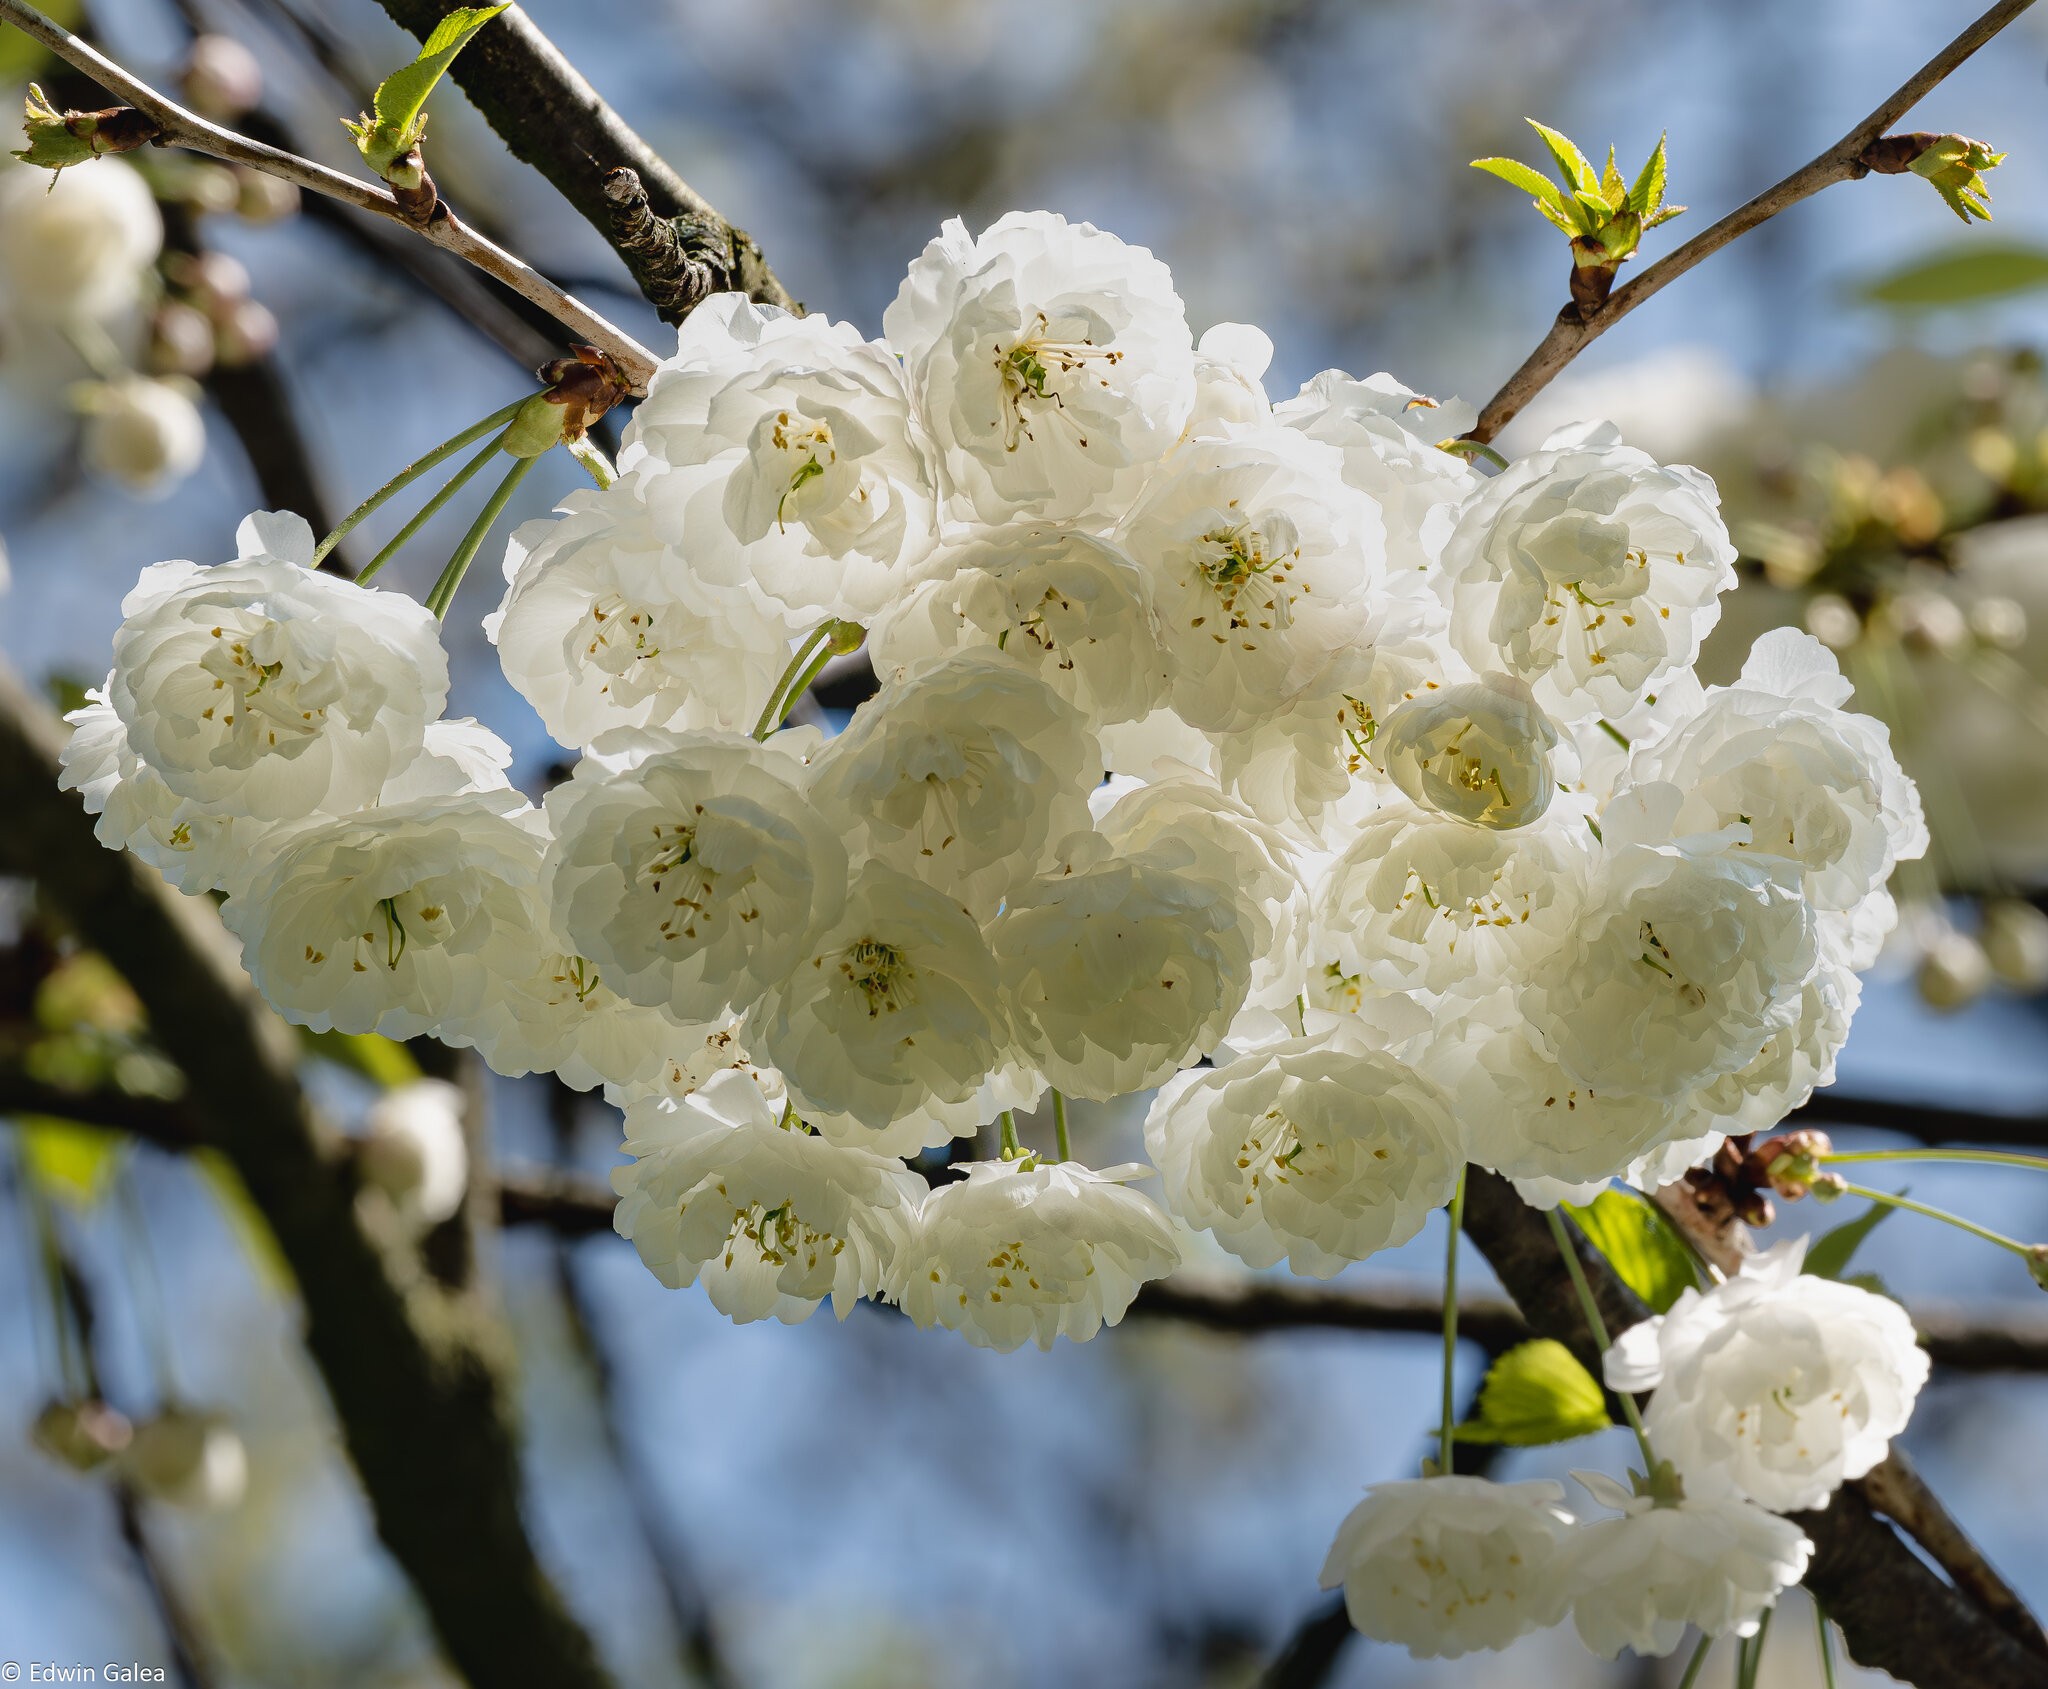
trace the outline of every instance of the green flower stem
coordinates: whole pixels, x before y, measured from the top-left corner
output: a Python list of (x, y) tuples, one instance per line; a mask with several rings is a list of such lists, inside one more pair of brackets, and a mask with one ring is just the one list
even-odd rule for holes
[(372, 578), (487, 464), (497, 455), (506, 437), (507, 431), (501, 431), (484, 448), (456, 472), (370, 561), (357, 578), (359, 584)]
[(539, 459), (517, 456), (504, 478), (495, 490), (458, 546), (456, 552), (428, 595), (425, 605), (439, 617), (444, 617), (472, 560), (489, 532), (510, 501), (519, 484)]
[(1688, 1663), (1677, 1689), (1693, 1689), (1701, 1672), (1715, 1639), (1712, 1635), (1702, 1634)]
[(476, 439), (507, 423), (526, 401), (522, 398), (465, 429), (405, 467), (346, 516), (315, 548), (313, 560), (316, 567), (362, 521), (408, 485)]
[(1001, 1157), (1006, 1160), (1021, 1157), (1021, 1146), (1018, 1139), (1013, 1112), (1006, 1110), (999, 1114)]
[(1898, 1194), (1881, 1191), (1845, 1182), (1841, 1193), (1913, 1212), (1946, 1223), (2030, 1261), (2031, 1253), (2027, 1245), (1958, 1215)]
[(1896, 1161), (1926, 1161), (2004, 1165), (2048, 1171), (2048, 1158), (2003, 1151), (1933, 1148), (1844, 1152), (1830, 1152), (1813, 1159), (1827, 1165)]
[[(1589, 1329), (1603, 1356), (1611, 1346), (1611, 1339), (1560, 1209), (1552, 1208), (1545, 1216), (1571, 1280)], [(1637, 1439), (1646, 1467), (1646, 1475), (1655, 1474), (1656, 1458), (1648, 1434), (1632, 1394), (1627, 1391), (1616, 1391), (1626, 1418)]]
[(822, 667), (826, 654), (824, 650), (835, 624), (828, 620), (814, 630), (799, 646), (779, 678), (753, 730), (752, 736), (756, 741), (764, 740), (781, 724), (794, 700)]
[(1443, 1342), (1438, 1467), (1439, 1475), (1449, 1475), (1453, 1470), (1456, 1407), (1454, 1386), (1458, 1301), (1457, 1272), (1466, 1190), (1466, 1169), (1461, 1165), (1449, 1208), (1443, 1300)]
[(1052, 1088), (1051, 1095), (1059, 1160), (1063, 1162), (1071, 1159), (1066, 1103), (1064, 1096), (1057, 1088)]
[(1828, 1617), (1824, 1608), (1816, 1597), (1813, 1603), (1818, 1647), (1825, 1689), (1837, 1689), (1837, 1681), (1833, 1646)]
[(1765, 1610), (1756, 1633), (1741, 1644), (1737, 1661), (1737, 1689), (1756, 1689), (1757, 1680), (1763, 1658), (1765, 1642), (1775, 1610), (1774, 1606)]

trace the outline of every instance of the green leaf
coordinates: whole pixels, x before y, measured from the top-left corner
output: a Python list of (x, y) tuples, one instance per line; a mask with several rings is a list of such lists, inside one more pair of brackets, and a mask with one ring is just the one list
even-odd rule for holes
[(301, 1030), (302, 1041), (309, 1053), (363, 1076), (384, 1089), (391, 1089), (418, 1079), (422, 1072), (411, 1053), (401, 1044), (376, 1034), (349, 1034), (333, 1031), (315, 1033)]
[(1611, 144), (1600, 178), (1600, 191), (1604, 202), (1612, 209), (1620, 209), (1625, 202), (1626, 192), (1617, 167), (1615, 147)]
[(1692, 1255), (1658, 1210), (1645, 1200), (1610, 1189), (1583, 1207), (1566, 1205), (1566, 1213), (1606, 1259), (1618, 1276), (1656, 1313), (1666, 1313), (1686, 1288), (1696, 1288), (1698, 1280)]
[(1591, 163), (1568, 137), (1532, 119), (1526, 119), (1529, 124), (1545, 142), (1569, 184), (1576, 189), (1598, 193), (1599, 178)]
[(125, 1144), (118, 1133), (52, 1118), (26, 1117), (19, 1121), (19, 1141), (23, 1160), (32, 1178), (55, 1198), (77, 1208), (91, 1207), (102, 1197)]
[(2048, 248), (2013, 242), (1972, 242), (1964, 246), (1946, 247), (1859, 284), (1855, 291), (1861, 300), (1903, 311), (1968, 305), (2048, 289)]
[[(417, 59), (383, 80), (373, 98), (374, 124), (356, 127), (365, 159), (381, 172), (387, 162), (402, 156), (417, 144), (423, 125), (421, 113), (429, 94), (463, 47), (507, 6), (499, 4), (477, 7), (460, 7), (444, 16), (423, 45)], [(372, 152), (389, 154), (382, 162)]]
[(1453, 1429), (1455, 1438), (1462, 1442), (1529, 1446), (1566, 1441), (1604, 1429), (1611, 1424), (1602, 1388), (1562, 1343), (1542, 1337), (1519, 1345), (1500, 1355), (1489, 1371), (1479, 1393), (1477, 1418)]
[(1563, 210), (1564, 196), (1556, 183), (1533, 168), (1518, 160), (1502, 157), (1491, 157), (1472, 161), (1471, 167), (1488, 172), (1532, 195), (1540, 207), (1549, 206)]
[(1888, 1204), (1871, 1203), (1863, 1214), (1829, 1231), (1811, 1242), (1807, 1251), (1803, 1269), (1806, 1273), (1830, 1279), (1843, 1279), (1856, 1252), (1873, 1231), (1896, 1211)]
[(1628, 207), (1645, 218), (1656, 212), (1662, 203), (1666, 183), (1667, 167), (1666, 137), (1660, 135), (1660, 140), (1627, 193)]

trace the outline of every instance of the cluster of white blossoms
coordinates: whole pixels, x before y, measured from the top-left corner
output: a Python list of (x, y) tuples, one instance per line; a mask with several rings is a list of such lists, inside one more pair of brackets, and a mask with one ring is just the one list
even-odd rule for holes
[[(1164, 264), (1109, 234), (1047, 214), (1011, 214), (977, 238), (951, 222), (911, 267), (880, 338), (722, 294), (692, 314), (627, 429), (617, 477), (512, 536), (502, 603), (485, 621), (508, 678), (579, 761), (538, 807), (507, 787), (505, 750), (473, 723), (440, 720), (448, 676), (434, 618), (403, 597), (314, 573), (302, 521), (252, 516), (231, 564), (158, 564), (130, 595), (107, 690), (79, 715), (67, 767), (102, 829), (192, 891), (219, 890), (257, 987), (294, 1022), (473, 1045), (495, 1069), (602, 1087), (628, 1120), (617, 1224), (664, 1284), (698, 1282), (732, 1318), (796, 1320), (872, 1296), (994, 1348), (1090, 1337), (1180, 1259), (1174, 1217), (1249, 1263), (1322, 1277), (1411, 1237), (1475, 1162), (1546, 1200), (1619, 1176), (1654, 1183), (1779, 1119), (1831, 1076), (1866, 967), (1893, 919), (1886, 878), (1927, 843), (1915, 792), (1819, 642), (1788, 630), (1761, 639), (1734, 686), (1703, 689), (1692, 669), (1735, 562), (1712, 483), (1585, 424), (1491, 476), (1454, 446), (1473, 416), (1394, 382), (1327, 372), (1277, 406), (1262, 387), (1271, 342), (1243, 324), (1192, 335)], [(1592, 1594), (1546, 1583), (1564, 1518), (1550, 1489), (1438, 1478), (1377, 1491), (1332, 1551), (1361, 1625), (1426, 1651), (1492, 1644), (1572, 1610), (1593, 1646), (1669, 1647), (1681, 1622), (1741, 1629), (1804, 1564), (1805, 1540), (1756, 1506), (1804, 1506), (1892, 1432), (1905, 1378), (1823, 1448), (1744, 1418), (1671, 1433), (1688, 1497), (1575, 1529), (1610, 1573)], [(1156, 1091), (1143, 1135), (1153, 1165), (1092, 1169), (1065, 1155), (1064, 1102)], [(1743, 1401), (1717, 1374), (1724, 1342), (1689, 1308), (1665, 1322), (1662, 1402)], [(783, 722), (823, 660), (864, 641), (881, 685), (836, 732)], [(1786, 1315), (1827, 1359), (1857, 1316), (1817, 1299)], [(1012, 1117), (1049, 1100), (1062, 1124), (1059, 1159), (1017, 1148)], [(904, 1158), (976, 1135), (984, 1156), (931, 1186)]]

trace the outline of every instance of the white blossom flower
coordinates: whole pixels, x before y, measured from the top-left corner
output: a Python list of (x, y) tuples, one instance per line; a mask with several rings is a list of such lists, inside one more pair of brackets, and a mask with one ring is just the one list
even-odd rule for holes
[(1931, 1367), (1906, 1311), (1886, 1296), (1802, 1272), (1806, 1241), (1801, 1236), (1747, 1259), (1738, 1275), (1704, 1292), (1688, 1288), (1666, 1314), (1625, 1331), (1605, 1359), (1607, 1381), (1614, 1390), (1654, 1390), (1644, 1421), (1661, 1458), (1673, 1462), (1690, 1496), (1706, 1499), (1734, 1492), (1776, 1513), (1823, 1508), (1840, 1484), (1863, 1476), (1885, 1458), (1891, 1439), (1902, 1433)]
[(1735, 1135), (1769, 1131), (1821, 1087), (1834, 1082), (1837, 1058), (1846, 1043), (1862, 988), (1858, 976), (1824, 956), (1813, 976), (1804, 984), (1793, 1016), (1773, 1033), (1755, 1060), (1737, 1072), (1716, 1079), (1696, 1094), (1697, 1124), (1710, 1123), (1720, 1134)]
[(975, 239), (951, 219), (914, 264), (883, 319), (886, 340), (902, 356), (913, 403), (937, 442), (950, 512), (956, 519), (999, 523), (1021, 513), (1060, 521), (1113, 512), (1145, 468), (1175, 444), (1190, 413), (1195, 391), (1194, 352), (1183, 309), (1167, 268), (1147, 251), (1085, 224), (1044, 212), (1008, 214)]
[[(1509, 986), (1471, 1004), (1461, 1019), (1439, 1029), (1424, 1051), (1421, 1066), (1451, 1094), (1470, 1159), (1515, 1180), (1551, 1179), (1574, 1184), (1620, 1177), (1640, 1158), (1692, 1129), (1692, 1091), (1665, 1098), (1589, 1086), (1562, 1069), (1521, 1010), (1528, 991)], [(1540, 978), (1557, 963), (1540, 956), (1529, 963), (1530, 977)]]
[(1318, 957), (1342, 979), (1355, 979), (1371, 990), (1479, 994), (1529, 975), (1537, 957), (1556, 948), (1583, 906), (1594, 855), (1592, 835), (1581, 820), (1560, 809), (1533, 825), (1506, 832), (1477, 827), (1397, 801), (1364, 821), (1342, 853), (1329, 862), (1316, 894), (1314, 925)]
[(509, 586), (500, 608), (483, 620), (507, 678), (528, 700), (558, 743), (578, 748), (615, 727), (752, 729), (789, 658), (791, 627), (741, 588), (716, 586), (693, 572), (675, 549), (655, 538), (642, 495), (645, 477), (626, 474), (602, 492), (584, 488), (568, 495), (555, 518), (522, 524), (512, 535), (504, 565)]
[(1113, 855), (1144, 856), (1162, 866), (1207, 882), (1228, 897), (1239, 914), (1252, 969), (1245, 1005), (1253, 1010), (1291, 1006), (1304, 988), (1308, 972), (1309, 904), (1297, 851), (1287, 837), (1193, 771), (1161, 778), (1124, 793), (1103, 813), (1098, 830)]
[(1115, 530), (1118, 541), (1151, 576), (1163, 640), (1176, 665), (1170, 702), (1185, 722), (1209, 732), (1248, 728), (1294, 701), (1323, 677), (1333, 654), (1359, 645), (1368, 627), (1367, 591), (1382, 575), (1383, 533), (1377, 507), (1342, 483), (1339, 453), (1288, 428), (1272, 427), (1222, 438), (1197, 440), (1180, 449), (1149, 483)]
[[(128, 849), (188, 894), (239, 889), (260, 863), (267, 840), (279, 824), (246, 816), (234, 804), (207, 805), (179, 797), (131, 748), (125, 728), (102, 689), (88, 689), (86, 706), (64, 718), (74, 728), (61, 753), (60, 788), (79, 791), (87, 812), (97, 817), (95, 836), (109, 849)], [(464, 718), (428, 723), (419, 754), (386, 781), (376, 801), (380, 805), (506, 789), (510, 749), (472, 719)]]
[(1195, 400), (1182, 436), (1183, 441), (1220, 435), (1269, 423), (1274, 412), (1262, 382), (1274, 354), (1273, 342), (1264, 331), (1251, 324), (1225, 322), (1212, 325), (1197, 342), (1195, 360)]
[(105, 321), (137, 305), (145, 275), (161, 250), (164, 228), (154, 197), (139, 172), (123, 160), (106, 158), (53, 175), (37, 167), (0, 170), (0, 293), (12, 314), (31, 321)]
[(413, 759), (447, 695), (447, 665), (433, 614), (403, 595), (371, 590), (309, 568), (313, 539), (302, 517), (258, 512), (237, 529), (238, 560), (211, 568), (173, 561), (150, 566), (124, 601), (107, 694), (136, 753), (178, 796), (224, 806), (258, 819), (295, 820), (314, 813), (339, 813), (374, 802), (386, 780)]
[(1528, 994), (1530, 1013), (1565, 1071), (1591, 1089), (1669, 1098), (1748, 1066), (1798, 1013), (1801, 990), (1819, 963), (1812, 916), (1778, 860), (1719, 849), (1720, 835), (1665, 844), (1646, 843), (1681, 800), (1675, 788), (1638, 789), (1631, 806), (1611, 805), (1604, 820), (1607, 848), (1578, 930)]
[(1735, 686), (1710, 689), (1693, 719), (1630, 758), (1627, 782), (1667, 781), (1686, 793), (1675, 826), (1683, 833), (1706, 833), (1744, 824), (1750, 832), (1739, 848), (1790, 859), (1800, 865), (1806, 897), (1820, 910), (1846, 911), (1885, 882), (1897, 860), (1923, 855), (1929, 841), (1917, 791), (1896, 762), (1884, 723), (1843, 709), (1851, 689), (1828, 648), (1802, 630), (1779, 627), (1758, 639)]
[(702, 1280), (712, 1304), (737, 1323), (772, 1318), (788, 1324), (806, 1319), (828, 1295), (842, 1320), (860, 1298), (877, 1294), (910, 1240), (924, 1183), (893, 1159), (827, 1141), (793, 1125), (778, 1124), (757, 1086), (744, 1074), (725, 1071), (683, 1098), (649, 1098), (628, 1108), (625, 1152), (635, 1159), (612, 1175), (621, 1199), (614, 1216), (615, 1230), (632, 1241), (644, 1264), (664, 1284), (676, 1289)]
[(1563, 430), (1474, 492), (1462, 507), (1444, 553), (1458, 648), (1478, 671), (1505, 668), (1529, 682), (1546, 708), (1563, 718), (1624, 711), (1667, 672), (1688, 668), (1719, 614), (1718, 595), (1733, 585), (1735, 551), (1717, 509), (1718, 496), (1711, 480), (1687, 467), (1661, 467), (1603, 424)]
[(469, 1157), (462, 1123), (463, 1099), (460, 1087), (441, 1079), (423, 1078), (400, 1085), (380, 1095), (366, 1117), (358, 1162), (366, 1180), (385, 1193), (402, 1215), (423, 1228), (441, 1224), (459, 1211), (468, 1185)]
[(1359, 380), (1334, 369), (1318, 375), (1274, 410), (1275, 419), (1341, 451), (1345, 482), (1380, 504), (1386, 521), (1389, 566), (1393, 569), (1426, 569), (1434, 564), (1450, 531), (1455, 507), (1484, 482), (1467, 460), (1438, 446), (1464, 433), (1476, 419), (1476, 411), (1460, 400), (1441, 402), (1418, 394), (1383, 372)]
[(800, 764), (773, 748), (736, 735), (704, 732), (670, 735), (624, 729), (599, 737), (567, 782), (551, 790), (545, 802), (553, 833), (541, 885), (555, 930), (615, 991), (633, 1003), (665, 1008), (685, 1024), (707, 1021), (752, 1002), (764, 988), (788, 976), (815, 934), (836, 919), (844, 900), (847, 866), (841, 841), (799, 791)]
[(993, 960), (975, 920), (958, 902), (921, 881), (874, 861), (854, 873), (839, 920), (808, 943), (782, 978), (771, 982), (745, 1018), (748, 1044), (779, 1070), (800, 1113), (816, 1111), (849, 1116), (871, 1130), (882, 1131), (931, 1102), (954, 1105), (969, 1100), (1001, 1059), (1010, 1039)]
[(187, 386), (181, 382), (131, 375), (77, 389), (74, 397), (85, 417), (80, 443), (81, 456), (88, 468), (146, 496), (160, 496), (190, 475), (205, 458), (206, 438), (204, 419)]
[(1507, 829), (1525, 826), (1545, 813), (1558, 786), (1552, 762), (1560, 736), (1525, 684), (1510, 676), (1488, 674), (1478, 680), (1436, 689), (1394, 708), (1385, 718), (1373, 750), (1390, 780), (1416, 804), (1482, 827)]
[(991, 912), (1010, 888), (1048, 863), (1053, 845), (1087, 824), (1086, 795), (1102, 778), (1100, 747), (1084, 716), (1044, 681), (995, 653), (971, 650), (921, 668), (868, 699), (813, 763), (808, 791), (855, 856), (879, 859), (947, 891), (981, 915)]
[(1738, 1498), (1687, 1499), (1662, 1507), (1600, 1473), (1573, 1473), (1597, 1502), (1624, 1516), (1580, 1522), (1566, 1543), (1575, 1585), (1572, 1616), (1581, 1639), (1592, 1652), (1610, 1660), (1625, 1647), (1640, 1655), (1660, 1657), (1673, 1653), (1689, 1625), (1709, 1636), (1754, 1636), (1778, 1595), (1803, 1577), (1814, 1547), (1796, 1525)]
[(1503, 1484), (1479, 1478), (1450, 1475), (1376, 1483), (1342, 1523), (1321, 1572), (1322, 1588), (1342, 1587), (1351, 1622), (1374, 1640), (1405, 1646), (1414, 1658), (1456, 1657), (1478, 1649), (1499, 1650), (1529, 1631), (1551, 1627), (1563, 1618), (1569, 1602), (1565, 1549), (1571, 1518), (1562, 1508), (1563, 1486), (1549, 1479)]
[(1321, 1278), (1416, 1235), (1431, 1210), (1450, 1201), (1463, 1157), (1446, 1103), (1434, 1085), (1341, 1027), (1255, 1051), (1218, 1068), (1183, 1072), (1163, 1085), (1145, 1120), (1146, 1149), (1163, 1174), (1166, 1207), (1255, 1268), (1272, 1267), (1284, 1257), (1293, 1272)]
[(1111, 542), (1067, 525), (1020, 524), (998, 529), (982, 529), (932, 555), (915, 590), (874, 624), (868, 641), (871, 657), (884, 676), (966, 649), (999, 650), (1009, 661), (1034, 673), (1096, 725), (1137, 721), (1163, 704), (1173, 671), (1159, 636), (1149, 576)]
[(645, 496), (659, 533), (694, 558), (723, 550), (757, 587), (807, 623), (834, 616), (864, 622), (900, 594), (904, 570), (930, 549), (935, 528), (933, 473), (914, 425), (900, 367), (886, 345), (863, 340), (853, 326), (755, 304), (740, 293), (707, 298), (681, 325), (677, 353), (658, 368), (627, 432), (624, 460), (636, 463), (639, 451), (662, 466), (712, 466), (712, 475), (648, 475)]
[(966, 1164), (964, 1179), (934, 1188), (922, 1203), (916, 1240), (903, 1254), (889, 1294), (916, 1324), (957, 1330), (976, 1346), (1009, 1352), (1028, 1340), (1049, 1351), (1057, 1335), (1083, 1342), (1120, 1321), (1140, 1286), (1176, 1268), (1181, 1253), (1166, 1215), (1126, 1183), (1152, 1171), (1136, 1164), (1093, 1170), (1072, 1162), (1049, 1163), (1026, 1159)]
[(1085, 870), (1031, 881), (1014, 893), (988, 930), (1019, 1037), (1028, 1058), (1050, 1083), (1071, 1095), (1103, 1100), (1158, 1084), (1180, 1067), (1215, 1046), (1242, 1005), (1249, 986), (1250, 960), (1236, 899), (1211, 883), (1141, 856), (1106, 861)]
[(488, 1019), (493, 997), (534, 948), (535, 887), (543, 845), (538, 817), (510, 792), (417, 800), (288, 830), (247, 887), (228, 898), (221, 918), (243, 943), (243, 961), (264, 998), (288, 1019), (317, 1031), (374, 1032), (401, 1039), (431, 1032), (451, 1043), (473, 1043), (472, 1026)]

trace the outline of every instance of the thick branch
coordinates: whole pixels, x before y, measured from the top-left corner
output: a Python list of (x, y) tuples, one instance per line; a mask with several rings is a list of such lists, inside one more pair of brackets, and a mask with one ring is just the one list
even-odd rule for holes
[(1535, 350), (1486, 405), (1467, 437), (1482, 442), (1491, 441), (1584, 347), (1641, 304), (1706, 258), (1777, 214), (1835, 184), (1869, 173), (1861, 155), (1943, 80), (2023, 12), (2034, 0), (2000, 0), (1924, 65), (1841, 140), (1644, 271), (1597, 306), (1582, 311), (1576, 303), (1565, 306)]
[[(618, 116), (519, 6), (513, 5), (465, 49), (450, 73), (513, 154), (539, 171), (614, 246), (649, 300), (675, 319), (710, 291), (738, 290), (768, 305), (796, 306), (749, 235), (731, 225)], [(391, 18), (423, 41), (460, 0), (379, 0)], [(619, 178), (622, 171), (636, 178), (630, 187)]]
[(480, 269), (541, 308), (583, 340), (608, 353), (636, 391), (643, 391), (655, 365), (653, 354), (621, 330), (516, 257), (473, 231), (442, 204), (423, 225), (409, 217), (389, 191), (216, 125), (172, 101), (21, 0), (0, 0), (0, 19), (13, 24), (156, 124), (158, 144), (174, 145), (271, 174), (371, 214), (395, 221)]
[(153, 1035), (178, 1055), (188, 1086), (175, 1131), (189, 1121), (230, 1158), (270, 1225), (300, 1287), (308, 1348), (321, 1371), (383, 1539), (412, 1580), (453, 1661), (472, 1683), (552, 1689), (600, 1689), (607, 1681), (588, 1638), (567, 1613), (540, 1564), (519, 1512), (520, 1468), (504, 1367), (506, 1340), (473, 1299), (442, 1294), (400, 1255), (386, 1256), (357, 1220), (354, 1184), (340, 1146), (317, 1118), (295, 1079), (296, 1044), (288, 1029), (261, 1006), (209, 902), (181, 897), (132, 857), (100, 848), (77, 798), (56, 789), (58, 724), (8, 676), (0, 672), (0, 797), (9, 825), (0, 831), (0, 871), (32, 878), (84, 939), (123, 973), (143, 1003)]
[[(1980, 1606), (1946, 1583), (1875, 1515), (1860, 1485), (1840, 1489), (1825, 1510), (1793, 1516), (1816, 1545), (1806, 1581), (1841, 1629), (1854, 1659), (1927, 1686), (1967, 1682), (1975, 1689), (2048, 1689), (2048, 1659), (2029, 1650)], [(1466, 1230), (1538, 1333), (1563, 1341), (1598, 1375), (1601, 1362), (1546, 1223), (1518, 1199), (1510, 1183), (1475, 1169), (1469, 1175)], [(1615, 1277), (1596, 1249), (1574, 1237), (1609, 1331), (1617, 1332), (1648, 1316), (1648, 1309)]]

